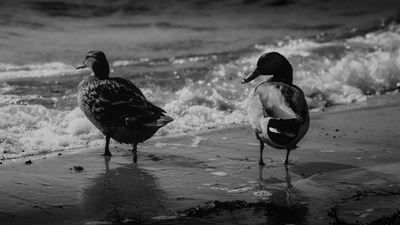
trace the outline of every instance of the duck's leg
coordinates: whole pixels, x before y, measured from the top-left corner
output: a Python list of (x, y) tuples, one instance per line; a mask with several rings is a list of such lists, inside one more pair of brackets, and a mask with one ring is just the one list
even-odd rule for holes
[(288, 165), (289, 160), (287, 159), (289, 159), (289, 155), (291, 150), (291, 148), (287, 148), (286, 160), (285, 160), (284, 164), (287, 165)]
[(259, 166), (264, 166), (265, 164), (263, 160), (263, 155), (264, 143), (259, 137), (260, 149), (260, 153), (258, 163)]
[(111, 136), (107, 135), (106, 136), (105, 151), (103, 155), (106, 156), (112, 156), (110, 151), (109, 149), (110, 137)]
[(132, 148), (133, 154), (133, 162), (136, 163), (137, 163), (137, 143), (133, 143), (133, 150)]

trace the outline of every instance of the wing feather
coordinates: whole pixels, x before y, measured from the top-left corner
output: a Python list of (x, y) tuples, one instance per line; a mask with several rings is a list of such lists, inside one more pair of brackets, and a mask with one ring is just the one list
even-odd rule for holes
[(296, 86), (287, 84), (280, 82), (265, 82), (256, 87), (255, 94), (259, 95), (264, 109), (268, 116), (275, 118), (288, 119), (298, 118), (299, 120), (303, 120), (304, 116), (304, 112), (307, 111), (307, 105), (304, 99), (304, 95), (300, 88)]
[(165, 111), (149, 102), (140, 90), (131, 82), (125, 79), (116, 77), (118, 78), (111, 78), (107, 80), (100, 80), (93, 88), (98, 94), (95, 104), (92, 105), (92, 111), (102, 113), (96, 113), (99, 118), (107, 118), (110, 120), (117, 121), (121, 124), (123, 123), (128, 126), (136, 126), (139, 124), (147, 124), (155, 121), (164, 115)]

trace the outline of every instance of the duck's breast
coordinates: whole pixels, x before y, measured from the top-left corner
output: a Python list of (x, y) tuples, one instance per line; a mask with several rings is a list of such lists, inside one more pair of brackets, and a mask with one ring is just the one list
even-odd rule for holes
[(118, 116), (110, 113), (109, 108), (109, 101), (104, 101), (101, 97), (105, 91), (102, 87), (102, 85), (99, 85), (100, 80), (92, 76), (89, 76), (83, 80), (82, 80), (78, 87), (78, 95), (77, 97), (78, 105), (85, 115), (93, 125), (106, 135), (107, 132), (115, 122)]

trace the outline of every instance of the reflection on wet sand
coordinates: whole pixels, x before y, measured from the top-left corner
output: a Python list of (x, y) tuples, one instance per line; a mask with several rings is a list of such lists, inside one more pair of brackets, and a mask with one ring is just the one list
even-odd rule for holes
[(271, 180), (271, 178), (263, 178), (263, 174), (264, 166), (259, 166), (259, 182), (261, 186), (268, 190), (273, 190), (273, 195), (271, 196), (267, 205), (266, 218), (267, 224), (306, 224), (309, 216), (308, 202), (309, 198), (303, 192), (292, 185), (290, 172), (287, 166), (284, 167), (285, 171), (285, 176), (284, 180), (277, 179)]
[(175, 213), (165, 208), (164, 200), (166, 199), (166, 193), (161, 190), (158, 186), (156, 178), (133, 163), (125, 164), (119, 167), (110, 169), (110, 165), (112, 161), (110, 156), (104, 156), (105, 173), (93, 179), (84, 192), (81, 207), (88, 213), (93, 215), (97, 213), (96, 219), (116, 223), (123, 221), (128, 222), (139, 222), (148, 221), (152, 218), (161, 215), (166, 215), (173, 216)]
[(104, 161), (106, 173), (110, 171), (109, 165), (110, 159), (111, 161), (111, 156), (102, 156), (104, 157)]

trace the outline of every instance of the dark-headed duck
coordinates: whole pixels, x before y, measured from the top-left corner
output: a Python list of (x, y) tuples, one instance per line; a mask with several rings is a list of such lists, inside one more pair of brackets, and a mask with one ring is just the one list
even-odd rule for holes
[(251, 99), (248, 108), (248, 116), (256, 137), (259, 141), (260, 147), (260, 153), (258, 163), (261, 166), (266, 164), (263, 161), (263, 155), (264, 143), (274, 148), (287, 150), (286, 159), (284, 163), (287, 166), (289, 156), (291, 149), (295, 149), (298, 142), (304, 137), (308, 130), (310, 121), (308, 107), (303, 91), (293, 83), (293, 70), (291, 65), (287, 59), (282, 55), (276, 52), (271, 52), (262, 55), (259, 59), (256, 67), (253, 72), (243, 79), (242, 84), (250, 81), (261, 75), (273, 75), (269, 80), (260, 84), (255, 88), (253, 97)]

